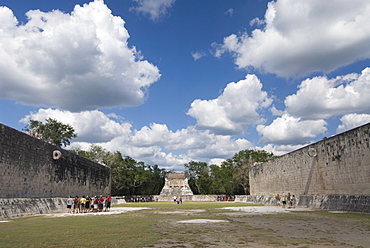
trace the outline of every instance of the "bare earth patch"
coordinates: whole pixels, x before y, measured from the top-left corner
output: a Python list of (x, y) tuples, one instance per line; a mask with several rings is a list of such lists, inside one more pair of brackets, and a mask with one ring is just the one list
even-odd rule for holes
[(310, 211), (309, 209), (297, 208), (285, 208), (273, 206), (248, 206), (244, 207), (224, 207), (220, 209), (225, 209), (238, 212), (254, 215), (274, 214), (281, 213), (287, 213), (297, 211)]
[(196, 210), (189, 210), (173, 211), (160, 211), (155, 213), (162, 214), (166, 214), (164, 215), (170, 214), (179, 215), (177, 214), (184, 215), (193, 215), (193, 214), (205, 212), (207, 210), (198, 209), (194, 209)]
[[(189, 216), (190, 210), (183, 211), (179, 210), (170, 213), (178, 216), (175, 218), (164, 219), (158, 223), (158, 228), (163, 230), (158, 234), (164, 238), (160, 240), (160, 244), (154, 244), (148, 247), (166, 248), (167, 247), (185, 247), (189, 248), (208, 247), (221, 247), (225, 248), (240, 247), (266, 247), (311, 248), (332, 247), (345, 248), (349, 247), (360, 248), (370, 247), (370, 234), (369, 223), (359, 223), (352, 220), (338, 219), (339, 215), (349, 213), (336, 211), (330, 212), (322, 212), (304, 208), (285, 208), (273, 206), (248, 206), (244, 207), (229, 207), (219, 208), (220, 212), (210, 214), (203, 211), (194, 211), (191, 219), (181, 220), (176, 220), (182, 215)], [(222, 210), (229, 210), (230, 212)]]
[(370, 225), (368, 215), (354, 215), (350, 213), (341, 211), (318, 211), (305, 208), (285, 208), (273, 206), (244, 206), (242, 207), (226, 207), (210, 209), (177, 209), (170, 211), (161, 211), (157, 209), (142, 207), (114, 207), (108, 212), (86, 213), (73, 214), (65, 213), (49, 214), (48, 217), (64, 217), (118, 214), (142, 210), (139, 216), (147, 216), (155, 221), (154, 226), (160, 239), (154, 244), (149, 244), (145, 247), (165, 248), (170, 247), (184, 247), (188, 248), (209, 247), (221, 247), (225, 248), (244, 247), (259, 247), (318, 248), (322, 247), (351, 248), (363, 248), (370, 247)]
[(190, 219), (192, 220), (177, 221), (177, 223), (182, 223), (182, 224), (186, 223), (193, 224), (203, 224), (214, 223), (227, 222), (229, 221), (223, 220), (219, 220), (203, 219)]

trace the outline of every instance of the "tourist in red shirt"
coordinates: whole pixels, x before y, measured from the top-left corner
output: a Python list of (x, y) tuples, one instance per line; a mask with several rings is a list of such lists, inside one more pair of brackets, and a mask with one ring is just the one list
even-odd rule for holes
[(98, 201), (98, 211), (100, 212), (104, 211), (103, 210), (104, 199), (101, 194), (100, 197)]
[(107, 197), (106, 196), (105, 205), (105, 211), (109, 211), (111, 206), (111, 197), (109, 193)]

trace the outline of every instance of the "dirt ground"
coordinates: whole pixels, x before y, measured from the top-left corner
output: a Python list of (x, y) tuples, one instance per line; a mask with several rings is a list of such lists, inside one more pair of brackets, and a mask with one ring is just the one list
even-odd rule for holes
[[(337, 218), (313, 218), (311, 213), (304, 209), (299, 209), (306, 213), (299, 213), (298, 218), (268, 218), (264, 215), (259, 215), (254, 213), (252, 218), (239, 218), (243, 215), (234, 214), (235, 221), (242, 222), (240, 223), (246, 222), (253, 227), (268, 230), (272, 230), (275, 236), (293, 240), (289, 246), (295, 247), (299, 246), (299, 239), (311, 240), (318, 240), (320, 244), (311, 244), (311, 247), (325, 247), (329, 246), (340, 247), (370, 247), (370, 230), (365, 226), (359, 225), (350, 220), (345, 220), (338, 222)], [(333, 214), (338, 215), (345, 214), (344, 212), (330, 212)], [(293, 239), (298, 239), (294, 242)], [(292, 211), (296, 211), (294, 208)]]
[[(164, 248), (169, 247), (197, 248), (202, 247), (221, 247), (225, 248), (240, 247), (286, 247), (290, 248), (331, 247), (345, 248), (349, 247), (362, 248), (370, 247), (370, 214), (354, 215), (346, 212), (326, 211), (315, 211), (305, 208), (297, 208), (291, 209), (272, 206), (249, 206), (247, 207), (227, 207), (211, 212), (200, 209), (180, 209), (173, 211), (164, 211), (145, 208), (112, 208), (110, 212), (104, 212), (95, 214), (118, 214), (130, 211), (150, 216), (156, 220), (156, 228), (160, 237), (159, 243), (153, 244), (148, 244), (148, 247)], [(72, 214), (53, 214), (54, 217), (66, 217)]]
[[(200, 211), (196, 212), (184, 211), (178, 211), (170, 213), (166, 212), (162, 214), (169, 215), (169, 214), (176, 215), (182, 214), (194, 217), (194, 218), (182, 221), (172, 222), (172, 229), (176, 234), (171, 234), (166, 231), (159, 233), (166, 238), (162, 239), (160, 244), (147, 247), (186, 247), (190, 248), (207, 247), (262, 247), (344, 247), (350, 247), (363, 248), (370, 247), (370, 227), (369, 218), (362, 220), (347, 218), (345, 212), (331, 212), (323, 211), (321, 216), (320, 211), (311, 211), (305, 208), (300, 208), (290, 209), (272, 206), (225, 208), (233, 212), (216, 213), (209, 216), (209, 219), (204, 219), (205, 215)], [(194, 236), (195, 238), (184, 238), (184, 236)], [(168, 225), (167, 221), (163, 221)]]

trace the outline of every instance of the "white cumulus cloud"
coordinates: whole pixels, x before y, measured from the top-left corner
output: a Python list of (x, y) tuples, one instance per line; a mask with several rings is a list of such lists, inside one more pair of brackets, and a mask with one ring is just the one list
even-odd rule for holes
[(148, 146), (163, 145), (167, 143), (170, 135), (172, 134), (165, 124), (162, 124), (152, 123), (149, 127), (145, 126), (140, 130), (136, 131), (134, 135), (131, 138), (131, 143), (136, 146), (143, 147)]
[(262, 28), (253, 30), (250, 35), (246, 33), (239, 35), (233, 34), (225, 38), (223, 43), (215, 53), (218, 57), (225, 52), (230, 52), (235, 55), (235, 64), (242, 68), (252, 67), (284, 77), (289, 77), (299, 75), (304, 75), (314, 72), (330, 72), (338, 68), (366, 58), (370, 58), (370, 51), (369, 47), (370, 37), (370, 2), (361, 0), (350, 1), (346, 0), (326, 1), (317, 0), (307, 1), (285, 0), (269, 1), (264, 20), (254, 19), (251, 23), (265, 24)]
[(339, 133), (349, 130), (362, 125), (366, 124), (370, 122), (370, 114), (347, 114), (349, 115), (345, 115), (339, 120), (343, 123), (340, 125), (339, 125), (336, 131)]
[(129, 33), (124, 26), (125, 22), (121, 17), (113, 16), (110, 9), (106, 6), (102, 0), (97, 0), (82, 6), (76, 5), (74, 9), (70, 14), (55, 10), (48, 12), (43, 12), (39, 10), (32, 10), (25, 13), (29, 21), (23, 25), (19, 23), (9, 8), (0, 6), (0, 97), (15, 100), (21, 103), (39, 106), (54, 107), (74, 111), (89, 110), (102, 107), (123, 106), (136, 106), (142, 104), (145, 99), (145, 94), (148, 87), (159, 79), (160, 75), (158, 68), (142, 58), (140, 53), (133, 47), (128, 46)]
[(129, 156), (138, 161), (143, 161), (149, 165), (157, 164), (166, 169), (178, 169), (183, 170), (182, 166), (192, 160), (197, 161), (211, 162), (215, 159), (219, 161), (231, 158), (233, 155), (241, 150), (254, 148), (253, 144), (247, 140), (243, 139), (234, 139), (230, 136), (217, 135), (207, 130), (199, 130), (192, 126), (176, 131), (169, 130), (165, 124), (153, 123), (138, 130), (132, 130), (132, 125), (128, 122), (124, 122), (122, 117), (109, 113), (107, 114), (97, 110), (77, 112), (64, 111), (48, 108), (50, 109), (41, 109), (24, 117), (21, 122), (26, 123), (30, 120), (38, 120), (43, 122), (48, 118), (52, 118), (74, 127), (78, 137), (71, 140), (71, 148), (78, 147), (85, 150), (89, 148), (91, 144), (96, 144), (112, 152), (120, 151), (123, 156)]
[(29, 120), (37, 120), (43, 122), (48, 118), (55, 119), (60, 122), (71, 125), (75, 130), (78, 136), (76, 139), (72, 139), (72, 141), (76, 140), (76, 141), (92, 143), (98, 143), (110, 141), (116, 137), (126, 137), (127, 140), (131, 135), (131, 124), (127, 122), (117, 122), (114, 118), (110, 117), (102, 112), (97, 110), (89, 111), (76, 112), (64, 111), (56, 109), (52, 109), (40, 109), (36, 112), (28, 115), (21, 120), (22, 123), (28, 123)]
[[(303, 144), (293, 145), (280, 145), (268, 144), (260, 148), (268, 152), (272, 152), (274, 155), (279, 156), (283, 155), (292, 151), (299, 149), (303, 146)], [(308, 143), (307, 144), (308, 146)]]
[(265, 91), (262, 91), (262, 85), (259, 79), (254, 75), (247, 75), (245, 79), (241, 80), (236, 83), (233, 82), (228, 84), (225, 88), (223, 92), (218, 98), (209, 100), (202, 100), (198, 99), (193, 102), (187, 114), (197, 119), (197, 127), (200, 129), (207, 129), (212, 131), (217, 134), (231, 135), (232, 134), (241, 134), (247, 125), (252, 124), (260, 124), (265, 121), (259, 113), (260, 110), (268, 107), (273, 102)]
[(260, 143), (265, 144), (270, 143), (280, 145), (288, 145), (307, 144), (310, 140), (318, 135), (323, 133), (327, 130), (326, 125), (327, 123), (323, 120), (303, 120), (285, 114), (281, 117), (276, 118), (269, 126), (263, 125), (258, 125), (256, 129), (261, 136)]
[(370, 114), (370, 104), (369, 100), (370, 92), (370, 68), (365, 68), (361, 74), (350, 74), (343, 76), (339, 76), (333, 79), (328, 79), (325, 77), (316, 77), (304, 80), (299, 86), (297, 93), (286, 97), (285, 102), (286, 110), (290, 115), (307, 119), (313, 119), (328, 118), (337, 115), (343, 115), (353, 113), (361, 114), (362, 113)]

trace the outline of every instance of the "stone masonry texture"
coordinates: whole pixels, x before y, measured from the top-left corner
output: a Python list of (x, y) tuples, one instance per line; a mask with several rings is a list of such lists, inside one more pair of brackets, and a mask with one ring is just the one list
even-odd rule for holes
[(289, 192), (308, 202), (318, 196), (326, 196), (325, 201), (327, 206), (332, 206), (336, 209), (341, 207), (334, 207), (339, 204), (350, 204), (347, 202), (361, 202), (370, 211), (370, 165), (370, 123), (312, 144), (267, 162), (254, 165), (250, 169), (250, 188), (251, 196), (273, 196), (277, 194), (286, 194)]
[[(73, 196), (92, 195), (106, 195), (110, 193), (111, 185), (111, 172), (109, 168), (76, 155), (70, 152), (53, 145), (47, 143), (11, 128), (0, 123), (0, 198), (48, 198)], [(60, 157), (52, 155), (55, 151), (59, 151)]]

